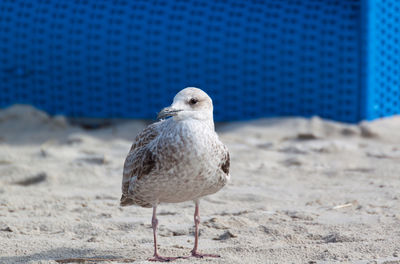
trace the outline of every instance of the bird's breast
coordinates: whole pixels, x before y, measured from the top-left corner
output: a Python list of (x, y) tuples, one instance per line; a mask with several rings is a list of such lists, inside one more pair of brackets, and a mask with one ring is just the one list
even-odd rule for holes
[(153, 177), (149, 177), (145, 184), (150, 186), (151, 193), (161, 202), (179, 202), (198, 198), (218, 191), (226, 182), (226, 178), (220, 168), (220, 164), (222, 156), (222, 144), (218, 139), (214, 130), (207, 126), (195, 122), (191, 123), (176, 124), (165, 130), (165, 134), (157, 139), (151, 150), (155, 159), (155, 167), (152, 171)]
[(213, 169), (218, 165), (218, 153), (215, 153), (219, 141), (214, 130), (205, 124), (197, 121), (192, 121), (190, 122), (180, 122), (170, 127), (170, 129), (166, 130), (166, 134), (161, 137), (154, 149), (158, 153), (164, 153), (158, 157), (160, 157), (160, 164), (166, 169), (173, 169), (179, 172), (180, 171), (190, 169), (194, 172), (197, 172), (205, 167)]

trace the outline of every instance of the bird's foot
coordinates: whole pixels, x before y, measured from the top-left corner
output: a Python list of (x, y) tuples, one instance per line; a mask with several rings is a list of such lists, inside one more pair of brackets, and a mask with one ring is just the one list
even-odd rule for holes
[(220, 255), (214, 254), (206, 254), (200, 253), (196, 251), (192, 251), (191, 254), (192, 257), (199, 258), (209, 257), (218, 258), (220, 257)]
[(183, 257), (163, 257), (157, 254), (158, 255), (154, 255), (153, 258), (148, 259), (149, 261), (158, 262), (169, 262)]

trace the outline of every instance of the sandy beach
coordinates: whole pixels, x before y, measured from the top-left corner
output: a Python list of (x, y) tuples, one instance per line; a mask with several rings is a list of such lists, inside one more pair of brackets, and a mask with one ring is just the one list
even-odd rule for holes
[[(400, 116), (354, 125), (344, 124), (315, 118), (277, 118), (217, 124), (217, 131), (231, 153), (231, 182), (219, 192), (202, 200), (200, 204), (201, 225), (200, 252), (220, 254), (222, 258), (180, 259), (174, 263), (382, 263), (390, 264), (400, 263)], [(122, 121), (97, 129), (86, 129), (72, 125), (62, 116), (52, 117), (29, 106), (16, 106), (0, 111), (0, 263), (50, 263), (69, 258), (101, 258), (110, 260), (101, 263), (119, 263), (126, 259), (145, 264), (154, 251), (151, 224), (152, 209), (119, 206), (123, 163), (134, 138), (151, 121)], [(193, 246), (193, 202), (159, 205), (159, 253), (166, 256), (188, 256)]]

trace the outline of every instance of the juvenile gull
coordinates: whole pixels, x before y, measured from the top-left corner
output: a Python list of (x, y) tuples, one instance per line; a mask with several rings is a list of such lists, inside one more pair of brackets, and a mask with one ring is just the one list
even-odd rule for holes
[(161, 110), (157, 117), (162, 121), (151, 124), (140, 133), (136, 138), (125, 161), (123, 173), (121, 206), (136, 205), (144, 207), (153, 208), (152, 225), (154, 237), (154, 257), (151, 261), (169, 261), (177, 258), (159, 256), (157, 249), (157, 237), (156, 233), (158, 222), (156, 215), (157, 206), (161, 203), (176, 203), (193, 200), (195, 204), (194, 222), (195, 226), (195, 241), (191, 256), (200, 258), (205, 256), (214, 257), (220, 257), (216, 255), (198, 253), (199, 203), (200, 198), (214, 193), (221, 189), (230, 179), (229, 169), (230, 163), (229, 151), (219, 139), (214, 129), (212, 100), (206, 93), (197, 88), (188, 87), (182, 90), (175, 96), (172, 105)]

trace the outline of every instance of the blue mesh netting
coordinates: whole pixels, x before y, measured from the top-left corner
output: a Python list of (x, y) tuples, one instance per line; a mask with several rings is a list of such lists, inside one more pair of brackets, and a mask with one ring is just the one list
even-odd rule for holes
[[(307, 0), (270, 0), (260, 1), (222, 0), (218, 1), (196, 0), (133, 1), (65, 0), (1, 0), (0, 8), (0, 108), (15, 103), (30, 103), (53, 114), (64, 114), (75, 117), (117, 117), (154, 118), (160, 108), (170, 103), (175, 93), (186, 86), (196, 86), (208, 92), (214, 100), (216, 120), (239, 120), (265, 116), (298, 115), (308, 116), (315, 115), (353, 123), (365, 117), (371, 102), (382, 100), (380, 93), (392, 100), (392, 93), (398, 91), (395, 84), (375, 85), (367, 91), (363, 90), (367, 83), (382, 82), (380, 76), (373, 77), (370, 82), (366, 82), (360, 77), (367, 75), (362, 67), (364, 58), (360, 48), (363, 43), (361, 26), (362, 10), (367, 10), (359, 0)], [(374, 59), (376, 66), (389, 57), (397, 61), (397, 46), (385, 56)], [(398, 82), (398, 77), (392, 76), (398, 71), (393, 63), (391, 74), (385, 70), (385, 77)], [(379, 110), (378, 116), (399, 112), (397, 103), (397, 110)], [(388, 21), (399, 24), (394, 12), (386, 10), (393, 15)], [(381, 10), (375, 10), (376, 19), (381, 15)], [(374, 50), (375, 44), (367, 44)]]
[(366, 35), (364, 39), (365, 47), (364, 52), (366, 69), (364, 73), (365, 75), (364, 95), (365, 100), (364, 117), (368, 119), (372, 119), (396, 114), (400, 114), (400, 1), (396, 0), (384, 0), (378, 1), (370, 0), (366, 0), (364, 12), (365, 14)]

